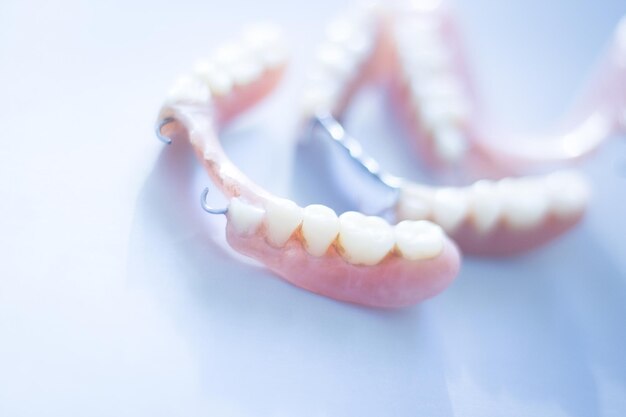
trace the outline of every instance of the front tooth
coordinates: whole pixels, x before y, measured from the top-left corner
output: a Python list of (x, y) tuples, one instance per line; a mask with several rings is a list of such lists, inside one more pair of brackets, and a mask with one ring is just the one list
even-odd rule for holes
[(277, 247), (282, 247), (289, 239), (293, 233), (302, 222), (303, 214), (303, 209), (296, 205), (293, 201), (284, 199), (276, 199), (269, 201), (266, 205), (266, 213), (267, 235), (270, 243)]
[(340, 227), (340, 231), (338, 240), (343, 250), (341, 254), (344, 259), (352, 264), (363, 265), (374, 265), (380, 262), (393, 248), (395, 241), (393, 229), (384, 219), (374, 216), (366, 216), (361, 213), (355, 212), (346, 212), (339, 217)]
[(425, 220), (415, 221), (405, 221), (398, 223), (395, 227), (395, 231), (396, 247), (404, 258), (412, 260), (420, 260), (433, 258), (440, 254), (444, 246), (444, 234), (441, 228), (433, 223)]
[(468, 210), (468, 203), (466, 194), (463, 190), (451, 188), (443, 188), (436, 191), (433, 203), (433, 218), (437, 224), (441, 225), (446, 231), (452, 231), (457, 228), (466, 215)]
[(257, 230), (263, 219), (265, 212), (263, 209), (259, 208), (243, 202), (238, 197), (231, 200), (229, 205), (227, 215), (229, 220), (237, 233), (243, 235), (251, 235)]
[(536, 179), (523, 178), (518, 180), (507, 179), (499, 180), (498, 185), (499, 193), (501, 198), (503, 214), (510, 225), (514, 228), (520, 229), (529, 228), (535, 226), (543, 219), (547, 212), (548, 208), (548, 203), (544, 185), (542, 182)]
[(546, 186), (550, 201), (550, 208), (558, 217), (568, 217), (579, 213), (584, 210), (588, 202), (590, 194), (590, 187), (588, 181), (578, 173), (573, 171), (560, 171), (549, 175), (546, 179)]
[(302, 232), (304, 240), (304, 246), (308, 253), (314, 256), (319, 257), (324, 255), (339, 233), (339, 220), (335, 212), (328, 207), (321, 205), (310, 205), (304, 208), (302, 226)]
[(501, 211), (501, 205), (497, 188), (493, 182), (485, 180), (481, 180), (473, 184), (469, 192), (470, 203), (475, 226), (478, 231), (482, 233), (486, 233), (491, 230), (497, 223), (500, 217)]

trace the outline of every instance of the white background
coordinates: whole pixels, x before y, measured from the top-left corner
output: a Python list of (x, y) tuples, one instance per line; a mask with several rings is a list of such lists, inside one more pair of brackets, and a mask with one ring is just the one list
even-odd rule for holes
[[(170, 80), (221, 41), (235, 34), (244, 23), (266, 18), (285, 25), (295, 49), (293, 70), (279, 91), (249, 121), (229, 134), (227, 150), (245, 171), (276, 193), (292, 195), (298, 202), (323, 201), (340, 210), (348, 208), (314, 160), (295, 152), (298, 89), (325, 21), (333, 14), (339, 2), (154, 1), (60, 2), (4, 0), (0, 4), (0, 398), (0, 416), (458, 416), (626, 416), (626, 220), (626, 145), (623, 138), (612, 142), (583, 166), (595, 186), (595, 198), (584, 224), (554, 244), (526, 256), (506, 260), (466, 259), (460, 277), (446, 293), (417, 307), (398, 311), (377, 311), (334, 302), (290, 286), (258, 266), (243, 262), (223, 246), (223, 219), (207, 216), (199, 209), (198, 196), (207, 181), (183, 143), (166, 148), (153, 137), (152, 124)], [(468, 39), (474, 68), (487, 105), (501, 124), (528, 130), (548, 125), (574, 96), (626, 7), (620, 2), (522, 1), (498, 2), (459, 0), (457, 5)], [(381, 110), (385, 100), (371, 100), (356, 107), (349, 122), (355, 134), (365, 137), (398, 136)], [(370, 140), (367, 149), (401, 174), (412, 175), (417, 162), (383, 141)]]

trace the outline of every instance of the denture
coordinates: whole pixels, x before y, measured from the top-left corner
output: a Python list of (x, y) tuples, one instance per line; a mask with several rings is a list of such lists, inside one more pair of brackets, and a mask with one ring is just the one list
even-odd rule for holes
[[(366, 154), (357, 141), (348, 135), (338, 120), (348, 107), (359, 89), (370, 80), (388, 71), (381, 62), (400, 62), (393, 57), (400, 51), (412, 50), (411, 61), (398, 66), (397, 70), (411, 69), (421, 77), (402, 91), (420, 97), (421, 129), (438, 126), (428, 143), (429, 151), (456, 158), (470, 158), (466, 153), (468, 144), (462, 130), (462, 119), (467, 121), (469, 101), (461, 92), (461, 83), (453, 75), (452, 55), (444, 45), (445, 41), (431, 33), (444, 24), (440, 11), (419, 12), (420, 20), (408, 29), (403, 24), (406, 19), (414, 19), (413, 14), (393, 17), (386, 8), (380, 6), (349, 11), (332, 21), (319, 50), (334, 50), (331, 60), (328, 54), (317, 55), (313, 73), (304, 91), (304, 115), (326, 129), (325, 136), (345, 150), (345, 156), (352, 159), (394, 196), (389, 208), (393, 221), (414, 220), (429, 220), (441, 226), (465, 253), (479, 255), (513, 255), (533, 249), (557, 238), (572, 228), (581, 220), (588, 204), (590, 193), (588, 181), (580, 174), (571, 170), (563, 170), (547, 174), (518, 177), (506, 177), (496, 180), (482, 179), (468, 186), (446, 187), (427, 186), (396, 177), (383, 170), (378, 162)], [(407, 81), (406, 74), (392, 71), (394, 84), (398, 85)], [(418, 39), (415, 43), (391, 47), (397, 39)], [(350, 44), (355, 39), (360, 39), (359, 55), (351, 52)], [(413, 111), (412, 107), (404, 106), (403, 110)]]
[[(440, 1), (417, 1), (404, 0), (378, 3), (365, 9), (348, 13), (330, 23), (323, 49), (335, 51), (318, 60), (310, 78), (304, 104), (305, 117), (324, 109), (340, 120), (353, 95), (363, 84), (382, 80), (390, 86), (389, 90), (396, 112), (415, 141), (418, 153), (431, 167), (463, 173), (466, 178), (499, 178), (531, 171), (540, 171), (561, 164), (570, 164), (592, 153), (609, 137), (626, 131), (626, 17), (619, 24), (604, 60), (578, 106), (565, 118), (567, 127), (556, 134), (538, 134), (520, 140), (520, 135), (496, 132), (478, 105), (477, 93), (472, 81), (462, 45), (460, 31), (450, 10)], [(357, 38), (360, 50), (357, 55), (350, 50)], [(322, 79), (326, 89), (318, 89)]]
[(198, 158), (215, 184), (230, 201), (226, 209), (213, 209), (206, 204), (206, 189), (201, 202), (207, 212), (226, 215), (226, 239), (233, 249), (259, 261), (290, 283), (315, 293), (336, 299), (370, 306), (394, 308), (411, 305), (438, 294), (453, 281), (459, 270), (460, 256), (456, 246), (439, 226), (427, 220), (405, 221), (393, 226), (381, 217), (364, 215), (358, 212), (348, 212), (338, 215), (329, 207), (316, 204), (301, 208), (293, 201), (275, 196), (250, 180), (228, 159), (219, 142), (220, 131), (232, 120), (274, 91), (286, 68), (285, 44), (279, 30), (272, 26), (250, 28), (237, 41), (219, 49), (211, 58), (196, 65), (192, 73), (177, 80), (160, 112), (157, 123), (157, 135), (168, 143), (173, 138), (185, 138), (189, 140)]

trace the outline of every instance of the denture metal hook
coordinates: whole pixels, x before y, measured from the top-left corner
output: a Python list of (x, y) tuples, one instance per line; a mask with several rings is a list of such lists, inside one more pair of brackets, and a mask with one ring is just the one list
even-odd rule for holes
[(348, 153), (349, 157), (365, 168), (371, 176), (397, 193), (403, 182), (401, 178), (395, 176), (383, 170), (380, 165), (376, 160), (365, 153), (359, 142), (347, 134), (340, 122), (328, 113), (323, 113), (315, 115), (315, 120), (327, 133), (330, 137)]
[(203, 209), (207, 212), (211, 214), (220, 215), (224, 215), (228, 212), (228, 208), (227, 207), (219, 209), (214, 208), (208, 205), (207, 201), (206, 200), (209, 192), (209, 188), (207, 186), (203, 191), (201, 195), (201, 205)]
[(172, 117), (167, 117), (157, 122), (156, 126), (155, 127), (155, 132), (158, 139), (164, 143), (168, 145), (172, 143), (172, 140), (168, 137), (162, 134), (161, 131), (164, 126), (176, 120)]

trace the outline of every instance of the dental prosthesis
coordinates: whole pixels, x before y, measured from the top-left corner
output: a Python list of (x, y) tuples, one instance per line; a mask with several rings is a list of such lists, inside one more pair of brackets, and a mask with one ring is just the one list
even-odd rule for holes
[[(425, 2), (400, 1), (353, 10), (330, 22), (304, 90), (304, 118), (325, 129), (325, 136), (345, 151), (343, 156), (353, 160), (392, 197), (385, 209), (394, 220), (429, 220), (441, 226), (465, 253), (479, 255), (511, 255), (527, 251), (553, 240), (575, 226), (583, 217), (590, 195), (589, 184), (582, 175), (570, 169), (522, 177), (508, 177), (516, 172), (558, 162), (570, 162), (589, 153), (613, 133), (624, 127), (620, 118), (626, 110), (626, 18), (619, 26), (602, 79), (593, 96), (593, 105), (578, 127), (567, 134), (523, 148), (505, 142), (506, 147), (484, 142), (476, 132), (482, 130), (470, 105), (470, 86), (467, 67), (461, 59), (459, 36), (449, 12), (435, 2), (428, 2), (433, 7), (425, 9), (419, 6)], [(447, 164), (457, 170), (470, 169), (483, 179), (461, 187), (434, 187), (408, 181), (385, 172), (374, 159), (366, 155), (358, 142), (347, 134), (339, 121), (361, 87), (383, 77), (389, 78), (396, 111), (404, 115), (416, 138), (421, 152), (432, 162)], [(357, 198), (357, 203), (364, 209), (363, 202)]]
[(461, 173), (465, 179), (499, 178), (531, 171), (537, 172), (558, 164), (571, 163), (591, 153), (613, 134), (626, 132), (626, 18), (621, 19), (605, 58), (577, 108), (566, 119), (569, 129), (557, 134), (543, 134), (520, 140), (511, 135), (498, 132), (486, 122), (484, 114), (478, 107), (475, 88), (469, 75), (468, 65), (465, 61), (460, 32), (450, 11), (438, 0), (397, 0), (375, 3), (368, 7), (351, 10), (333, 21), (328, 27), (325, 40), (318, 50), (316, 67), (311, 73), (304, 99), (305, 117), (312, 117), (321, 112), (327, 112), (340, 120), (349, 102), (363, 84), (378, 81), (388, 85), (395, 113), (399, 114), (416, 144), (419, 155), (430, 165), (442, 171)]
[(452, 282), (459, 270), (460, 256), (456, 246), (437, 224), (424, 220), (403, 221), (394, 226), (382, 218), (349, 211), (338, 216), (331, 208), (315, 204), (302, 208), (292, 201), (274, 196), (245, 176), (225, 155), (218, 138), (221, 129), (237, 116), (271, 93), (276, 87), (286, 67), (285, 47), (279, 32), (271, 26), (260, 26), (246, 31), (238, 41), (220, 48), (210, 60), (199, 63), (191, 75), (182, 77), (177, 80), (160, 112), (157, 124), (157, 136), (169, 144), (172, 138), (187, 138), (214, 183), (230, 199), (227, 209), (213, 209), (206, 204), (206, 189), (201, 203), (208, 213), (226, 215), (226, 239), (233, 249), (259, 261), (290, 283), (313, 292), (336, 299), (375, 307), (399, 307), (411, 305), (439, 293)]

